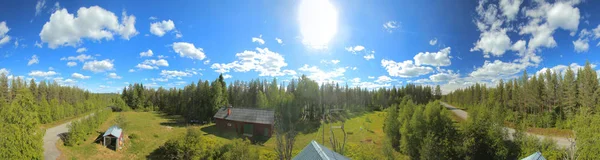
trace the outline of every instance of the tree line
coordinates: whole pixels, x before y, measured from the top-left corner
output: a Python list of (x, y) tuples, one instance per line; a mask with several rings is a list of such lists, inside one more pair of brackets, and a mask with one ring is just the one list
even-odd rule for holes
[(19, 77), (14, 77), (10, 78), (4, 74), (0, 74), (0, 136), (0, 159), (42, 159), (42, 152), (43, 138), (45, 131), (40, 128), (40, 124), (47, 124), (94, 110), (108, 106), (110, 95), (98, 94), (94, 94), (76, 87), (62, 86), (55, 82), (50, 83), (43, 80), (36, 84), (35, 80), (31, 79), (28, 83)]
[(68, 146), (74, 146), (79, 145), (85, 141), (86, 141), (88, 136), (94, 133), (99, 126), (105, 122), (110, 114), (111, 110), (104, 109), (100, 111), (96, 112), (88, 117), (78, 120), (72, 121), (67, 127), (69, 130), (68, 134), (64, 138), (64, 144)]
[(593, 113), (597, 112), (600, 101), (600, 89), (597, 72), (593, 70), (590, 63), (586, 62), (585, 67), (575, 70), (569, 67), (562, 73), (548, 69), (543, 73), (537, 75), (529, 76), (525, 70), (522, 76), (505, 82), (501, 79), (493, 89), (483, 84), (478, 84), (462, 89), (458, 89), (442, 97), (443, 101), (459, 106), (467, 108), (488, 102), (498, 104), (507, 114), (507, 120), (511, 122), (520, 122), (525, 123), (531, 126), (548, 128), (552, 127), (567, 128), (572, 128), (571, 124), (575, 116), (583, 109)]

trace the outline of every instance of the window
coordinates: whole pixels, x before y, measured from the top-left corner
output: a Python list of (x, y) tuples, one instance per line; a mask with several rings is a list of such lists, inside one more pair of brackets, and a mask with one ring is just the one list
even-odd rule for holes
[(264, 136), (267, 137), (269, 136), (269, 129), (268, 128), (264, 128)]

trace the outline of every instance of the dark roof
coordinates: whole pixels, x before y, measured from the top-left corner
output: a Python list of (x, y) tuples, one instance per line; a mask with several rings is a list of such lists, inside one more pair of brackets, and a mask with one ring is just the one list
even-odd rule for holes
[[(274, 111), (270, 110), (257, 109), (243, 108), (229, 108), (225, 107), (218, 110), (214, 117), (215, 118), (226, 119), (224, 120), (238, 121), (255, 123), (264, 124), (273, 124), (274, 122)], [(231, 114), (227, 115), (228, 112), (227, 109), (231, 109)]]
[(350, 159), (333, 151), (332, 151), (324, 146), (319, 144), (315, 141), (313, 140), (298, 154), (292, 159), (295, 160), (350, 160)]

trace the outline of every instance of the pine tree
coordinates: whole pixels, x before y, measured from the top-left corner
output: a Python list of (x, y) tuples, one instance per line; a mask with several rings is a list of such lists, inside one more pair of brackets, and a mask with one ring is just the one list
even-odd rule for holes
[(576, 112), (577, 98), (577, 86), (575, 78), (575, 74), (571, 67), (568, 67), (565, 73), (562, 83), (561, 87), (562, 86), (564, 97), (561, 102), (562, 102), (562, 105), (565, 109), (565, 111), (568, 117), (572, 117)]

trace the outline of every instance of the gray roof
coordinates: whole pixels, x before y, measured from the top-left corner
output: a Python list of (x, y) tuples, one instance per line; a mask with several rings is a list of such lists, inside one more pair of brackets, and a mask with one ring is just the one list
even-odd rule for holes
[(115, 137), (120, 137), (122, 132), (122, 129), (115, 125), (111, 126), (104, 134), (103, 137), (108, 136), (106, 135), (111, 135)]
[(348, 158), (333, 151), (332, 151), (324, 146), (319, 144), (315, 141), (313, 140), (298, 154), (292, 159), (295, 160), (349, 160), (349, 158)]
[[(270, 110), (259, 109), (241, 108), (229, 108), (226, 107), (219, 109), (215, 115), (214, 114), (214, 118), (218, 118), (223, 119), (234, 121), (239, 121), (255, 123), (264, 124), (273, 124), (274, 122), (274, 111)], [(231, 109), (231, 113), (230, 115), (226, 114), (228, 113), (227, 109)]]
[(541, 154), (539, 151), (537, 152), (536, 152), (531, 155), (527, 157), (522, 159), (523, 160), (546, 160)]

